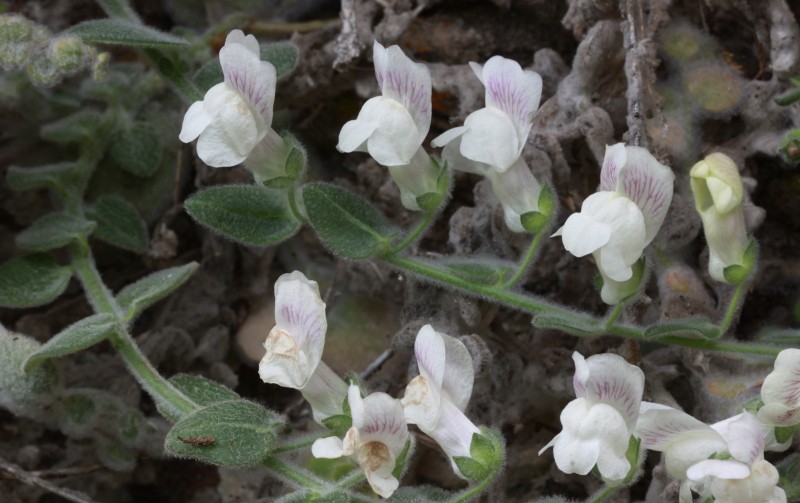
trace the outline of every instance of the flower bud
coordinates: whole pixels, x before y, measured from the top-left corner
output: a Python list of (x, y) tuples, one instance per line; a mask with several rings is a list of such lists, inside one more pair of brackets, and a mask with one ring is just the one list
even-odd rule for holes
[(68, 74), (79, 70), (83, 65), (85, 61), (85, 53), (87, 48), (78, 37), (72, 36), (63, 36), (51, 40), (48, 49), (48, 58), (63, 72)]
[(11, 67), (19, 66), (24, 60), (28, 52), (33, 31), (31, 22), (23, 16), (15, 15), (4, 15), (0, 17), (0, 62), (7, 70)]

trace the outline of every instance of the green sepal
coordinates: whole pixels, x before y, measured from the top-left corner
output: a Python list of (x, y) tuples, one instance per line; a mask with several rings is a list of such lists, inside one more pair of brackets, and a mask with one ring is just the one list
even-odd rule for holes
[(233, 468), (246, 467), (259, 463), (274, 450), (276, 432), (284, 426), (279, 415), (261, 406), (246, 400), (233, 400), (213, 404), (198, 410), (179, 420), (168, 433), (165, 442), (165, 449), (171, 454), (195, 459), (216, 465)]
[(188, 45), (188, 41), (182, 38), (149, 27), (136, 22), (119, 19), (96, 19), (82, 22), (67, 29), (62, 33), (79, 36), (86, 44), (120, 45), (133, 47), (152, 48), (178, 48)]
[(781, 427), (775, 427), (774, 432), (777, 443), (783, 444), (791, 440), (793, 436), (794, 428), (787, 426)]
[(93, 237), (119, 248), (136, 253), (143, 253), (147, 249), (149, 241), (146, 225), (135, 207), (120, 197), (114, 195), (100, 196), (86, 211), (88, 217), (96, 221), (98, 225), (94, 232)]
[(743, 255), (741, 264), (728, 266), (724, 268), (723, 273), (725, 280), (730, 284), (738, 286), (745, 282), (750, 276), (754, 270), (758, 259), (758, 245), (754, 238), (751, 238), (749, 243)]
[(778, 147), (778, 153), (785, 162), (793, 166), (797, 166), (800, 165), (800, 129), (794, 129), (787, 132), (782, 138)]
[(307, 155), (304, 148), (300, 145), (294, 137), (287, 133), (282, 135), (284, 143), (289, 150), (285, 163), (285, 173), (287, 177), (294, 179), (299, 178), (305, 171), (307, 164)]
[(520, 222), (525, 231), (534, 234), (541, 232), (546, 226), (549, 220), (549, 217), (543, 213), (536, 211), (527, 212), (520, 215)]
[(393, 476), (398, 479), (403, 475), (409, 457), (412, 451), (413, 441), (414, 436), (410, 436), (400, 454), (396, 459), (396, 463), (392, 473)]
[(482, 481), (490, 475), (488, 468), (470, 457), (464, 456), (456, 456), (452, 458), (461, 474), (470, 481)]
[(322, 425), (333, 432), (346, 432), (352, 425), (352, 419), (350, 415), (343, 414), (339, 415), (331, 416), (323, 420), (322, 421)]
[(156, 172), (160, 164), (163, 150), (159, 138), (152, 125), (144, 122), (135, 122), (117, 130), (109, 139), (108, 152), (112, 160), (124, 170), (138, 177), (150, 177)]
[(334, 253), (347, 259), (364, 259), (382, 252), (396, 232), (381, 213), (364, 199), (344, 189), (324, 183), (314, 183), (303, 186), (302, 191), (303, 199), (309, 222), (325, 245)]
[(35, 254), (17, 258), (0, 265), (0, 307), (17, 308), (24, 308), (37, 307), (49, 303), (64, 292), (72, 275), (71, 268), (57, 264), (50, 254)]
[(74, 353), (90, 347), (104, 340), (110, 335), (117, 325), (117, 320), (113, 315), (106, 313), (99, 313), (83, 319), (69, 326), (54, 336), (26, 359), (23, 365), (24, 372), (29, 372), (45, 360)]
[(643, 334), (646, 339), (656, 340), (670, 336), (688, 336), (701, 339), (712, 340), (716, 339), (721, 335), (718, 326), (705, 317), (685, 320), (680, 320), (673, 322), (664, 322), (648, 327)]
[(790, 90), (773, 98), (775, 103), (781, 106), (788, 106), (800, 101), (800, 88), (790, 89)]
[(27, 251), (46, 251), (63, 247), (69, 244), (74, 240), (84, 239), (96, 228), (96, 223), (65, 213), (51, 213), (37, 220), (28, 228), (19, 233), (16, 237), (17, 246)]
[(622, 485), (627, 486), (631, 484), (636, 478), (639, 472), (642, 463), (645, 459), (639, 457), (646, 452), (641, 447), (641, 439), (634, 436), (631, 436), (629, 440), (629, 445), (625, 455), (631, 467), (628, 473), (621, 483)]
[(439, 193), (435, 193), (431, 192), (417, 196), (416, 200), (417, 204), (422, 211), (426, 213), (431, 213), (437, 210), (441, 204), (444, 199), (443, 194)]
[(287, 189), (293, 186), (296, 181), (294, 177), (286, 176), (279, 176), (281, 177), (272, 178), (263, 182), (263, 186), (270, 189), (283, 190)]
[(191, 262), (184, 265), (157, 271), (123, 288), (116, 296), (116, 301), (125, 312), (125, 319), (129, 321), (152, 305), (176, 290), (192, 277), (199, 267), (198, 262)]
[(214, 187), (198, 192), (185, 201), (184, 205), (190, 216), (206, 227), (232, 240), (245, 244), (257, 246), (267, 246), (277, 244), (287, 239), (299, 230), (300, 224), (294, 216), (289, 206), (286, 193), (250, 185), (228, 185)]
[(472, 439), (470, 447), (470, 457), (475, 460), (495, 473), (500, 470), (503, 465), (505, 456), (505, 442), (500, 431), (482, 426), (479, 433), (474, 433)]
[(755, 414), (764, 406), (764, 401), (760, 398), (754, 398), (745, 404), (743, 408), (745, 412), (746, 411)]

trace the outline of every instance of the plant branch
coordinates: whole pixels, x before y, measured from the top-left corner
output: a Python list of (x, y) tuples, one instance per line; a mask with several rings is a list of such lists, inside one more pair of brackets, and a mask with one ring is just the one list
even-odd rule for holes
[(536, 234), (528, 248), (516, 271), (513, 276), (506, 281), (502, 283), (501, 288), (508, 288), (516, 284), (521, 278), (532, 262), (541, 244), (544, 237), (547, 233), (546, 231), (549, 227), (549, 223), (545, 227)]
[(0, 457), (0, 470), (7, 472), (22, 483), (35, 486), (57, 495), (69, 501), (76, 503), (94, 503), (94, 501), (86, 495), (77, 491), (60, 487), (30, 472), (26, 471), (20, 467)]
[(719, 332), (720, 336), (724, 335), (730, 327), (737, 311), (743, 299), (744, 292), (748, 283), (747, 281), (742, 281), (735, 289), (725, 314), (719, 325)]
[(401, 242), (394, 246), (389, 250), (389, 254), (397, 254), (401, 252), (420, 237), (429, 226), (437, 213), (436, 211), (429, 211), (425, 213), (423, 217), (414, 229), (410, 232), (407, 235)]

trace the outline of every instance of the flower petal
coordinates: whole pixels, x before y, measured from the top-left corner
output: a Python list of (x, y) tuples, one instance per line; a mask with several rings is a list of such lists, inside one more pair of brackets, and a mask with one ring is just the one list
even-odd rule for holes
[(630, 146), (626, 148), (627, 159), (624, 165), (619, 170), (616, 191), (633, 201), (639, 208), (644, 217), (645, 227), (645, 246), (654, 239), (662, 224), (671, 203), (675, 176), (670, 168), (661, 164), (644, 148)]
[(715, 424), (710, 426), (723, 437), (728, 444), (728, 448), (730, 453), (735, 459), (751, 466), (756, 460), (763, 457), (764, 448), (766, 439), (758, 421), (755, 416), (747, 412), (741, 414)]
[(314, 419), (319, 424), (329, 417), (343, 414), (343, 404), (348, 392), (348, 385), (322, 361), (320, 361), (308, 380), (300, 390), (303, 396), (311, 406)]
[(750, 467), (747, 465), (738, 461), (728, 460), (720, 460), (713, 459), (701, 461), (690, 467), (687, 471), (687, 475), (688, 479), (698, 481), (708, 477), (717, 477), (727, 479), (744, 479), (750, 476)]
[(312, 446), (312, 455), (317, 458), (322, 458), (333, 459), (342, 457), (343, 453), (343, 444), (342, 440), (334, 436), (331, 437), (321, 438), (315, 441)]
[(621, 168), (625, 166), (627, 159), (627, 152), (624, 143), (618, 143), (613, 145), (607, 145), (601, 170), (600, 183), (600, 191), (616, 191), (617, 187), (618, 177)]
[(200, 135), (197, 146), (198, 155), (207, 165), (215, 167), (223, 167), (232, 166), (240, 163), (247, 157), (266, 131), (259, 131), (255, 118), (239, 94), (228, 88), (223, 82), (212, 87), (205, 95), (203, 105), (207, 114), (211, 117), (211, 122)]
[(204, 104), (201, 100), (193, 103), (186, 112), (179, 135), (180, 142), (188, 143), (196, 139), (208, 126), (212, 120), (211, 116), (206, 112)]
[(351, 384), (348, 389), (347, 398), (348, 396), (348, 403), (350, 408), (352, 421), (352, 426), (360, 430), (363, 428), (366, 417), (366, 412), (364, 400), (361, 396), (361, 390), (357, 385)]
[(442, 383), (442, 391), (462, 413), (466, 408), (471, 397), (474, 380), (474, 373), (472, 357), (464, 344), (457, 339), (448, 335), (441, 334), (445, 347), (445, 362)]
[[(461, 133), (454, 136), (454, 140), (446, 144), (442, 152), (442, 161), (446, 162), (447, 166), (451, 169), (486, 176), (490, 173), (495, 171), (493, 167), (484, 163), (474, 161), (463, 156), (460, 150), (461, 146), (461, 141), (460, 134), (465, 131), (465, 128), (453, 128), (456, 129), (462, 129)], [(452, 131), (452, 129), (441, 136), (443, 136)]]
[(640, 405), (640, 411), (635, 430), (635, 435), (641, 439), (644, 447), (649, 450), (662, 451), (686, 433), (693, 431), (707, 431), (713, 437), (717, 438), (724, 443), (723, 438), (708, 425), (686, 413), (665, 405), (643, 401)]
[(377, 122), (372, 122), (357, 118), (346, 123), (342, 128), (339, 135), (339, 140), (336, 147), (340, 152), (347, 153), (357, 151), (362, 152), (366, 152), (366, 141), (374, 132), (378, 126)]
[(600, 442), (597, 440), (585, 441), (562, 432), (555, 443), (553, 451), (554, 459), (558, 468), (563, 472), (567, 474), (574, 474), (584, 475), (588, 474), (597, 463), (600, 453)]
[(763, 406), (758, 412), (758, 418), (767, 423), (776, 426), (793, 426), (800, 423), (800, 408), (791, 409), (779, 403), (771, 403)]
[(521, 214), (538, 211), (538, 201), (541, 190), (541, 186), (523, 159), (519, 157), (515, 163), (505, 172), (491, 170), (486, 174), (491, 183), (494, 194), (500, 201), (503, 207), (506, 224), (513, 232), (526, 232), (520, 220)]
[[(409, 437), (408, 430), (401, 402), (385, 393), (377, 392), (369, 395), (363, 399), (362, 412), (363, 418), (360, 422), (359, 428), (360, 438), (363, 443), (376, 442), (383, 443), (388, 448), (394, 460), (401, 454)], [(395, 466), (391, 466), (389, 472), (393, 470)], [(355, 387), (357, 391), (357, 386), (351, 386), (351, 390)]]
[[(523, 71), (521, 67), (516, 61), (499, 56), (494, 56), (488, 60), (481, 70), (482, 80), (486, 88), (485, 98), (487, 107), (494, 107), (504, 112), (512, 121), (516, 131), (519, 144), (524, 145), (530, 132), (532, 117), (539, 105), (542, 88), (542, 79), (537, 73), (530, 71)], [(475, 65), (473, 71), (478, 70)]]
[(457, 138), (464, 134), (466, 132), (466, 128), (463, 126), (458, 126), (450, 129), (444, 132), (435, 138), (431, 141), (431, 145), (435, 147), (443, 147), (447, 145)]
[(441, 448), (450, 460), (454, 472), (461, 478), (465, 478), (456, 465), (452, 458), (462, 456), (471, 457), (470, 449), (473, 435), (481, 431), (471, 422), (467, 416), (446, 398), (442, 398), (442, 410), (439, 422), (431, 429), (419, 427), (422, 431), (431, 437)]
[(256, 56), (260, 57), (260, 47), (258, 42), (254, 35), (245, 35), (242, 30), (234, 29), (226, 37), (225, 45), (232, 44), (240, 44), (242, 45)]
[(465, 121), (464, 125), (466, 131), (461, 138), (461, 154), (471, 160), (491, 165), (497, 170), (504, 171), (511, 167), (520, 155), (524, 144), (519, 139), (513, 123), (506, 114), (495, 108), (488, 107), (476, 111), (470, 114)]
[(224, 77), (225, 83), (241, 95), (254, 114), (259, 117), (259, 128), (263, 129), (271, 126), (276, 86), (276, 72), (274, 66), (269, 62), (261, 61), (257, 47), (258, 43), (252, 35), (245, 37), (244, 43), (241, 42), (241, 36), (230, 34), (224, 47), (220, 50), (219, 57)]
[(399, 486), (399, 482), (392, 474), (390, 469), (387, 474), (383, 471), (373, 471), (365, 471), (366, 478), (371, 488), (375, 493), (384, 498), (389, 498)]
[(275, 312), (276, 326), (292, 335), (300, 349), (305, 355), (309, 372), (313, 373), (320, 361), (324, 347), (327, 324), (325, 313), (325, 303), (321, 300), (317, 283), (307, 279), (299, 270), (291, 273), (282, 275), (275, 283)]
[(417, 129), (416, 141), (418, 146), (423, 142), (430, 128), (432, 110), (431, 106), (432, 88), (430, 71), (424, 64), (416, 63), (406, 56), (400, 48), (396, 45), (385, 48), (375, 40), (373, 47), (373, 57), (376, 75), (383, 96), (399, 102), (410, 114)]
[(780, 352), (775, 361), (774, 365), (774, 369), (765, 379), (761, 389), (762, 400), (767, 404), (778, 403), (792, 409), (800, 407), (800, 349), (794, 348), (789, 348)]
[(420, 374), (428, 380), (434, 388), (441, 390), (444, 377), (445, 365), (447, 360), (446, 351), (446, 346), (443, 334), (435, 331), (431, 325), (425, 325), (420, 330), (416, 338), (414, 347), (415, 355), (418, 365)]
[(596, 222), (592, 217), (581, 212), (572, 214), (561, 228), (554, 233), (553, 236), (561, 236), (563, 244), (566, 250), (576, 257), (582, 257), (597, 250), (608, 243), (611, 237), (611, 231), (610, 227), (604, 224)]
[[(585, 389), (585, 394), (579, 395), (586, 398), (591, 404), (607, 404), (614, 408), (623, 418), (629, 433), (633, 430), (638, 418), (640, 405), (644, 387), (644, 375), (640, 368), (628, 363), (621, 356), (607, 353), (594, 355), (585, 360), (579, 353), (575, 352), (572, 356), (576, 366), (576, 373), (573, 381), (576, 392), (580, 389)], [(627, 437), (625, 446), (627, 449)]]
[(385, 166), (395, 166), (408, 164), (422, 143), (417, 140), (417, 128), (407, 110), (398, 102), (392, 99), (383, 97), (374, 97), (367, 101), (362, 108), (357, 119), (346, 124), (340, 133), (338, 149), (343, 152), (364, 151), (364, 144), (366, 140), (366, 149), (377, 162)]

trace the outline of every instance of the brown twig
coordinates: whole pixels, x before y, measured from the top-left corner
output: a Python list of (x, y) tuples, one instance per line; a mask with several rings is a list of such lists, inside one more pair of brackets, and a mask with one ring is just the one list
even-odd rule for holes
[[(0, 456), (0, 470), (9, 474), (15, 479), (23, 483), (41, 488), (70, 501), (77, 503), (97, 503), (83, 493), (69, 489), (62, 488), (46, 480), (34, 472), (29, 472), (14, 464), (7, 461)], [(54, 472), (56, 470), (51, 470), (50, 473)], [(77, 472), (70, 474), (77, 474)]]

